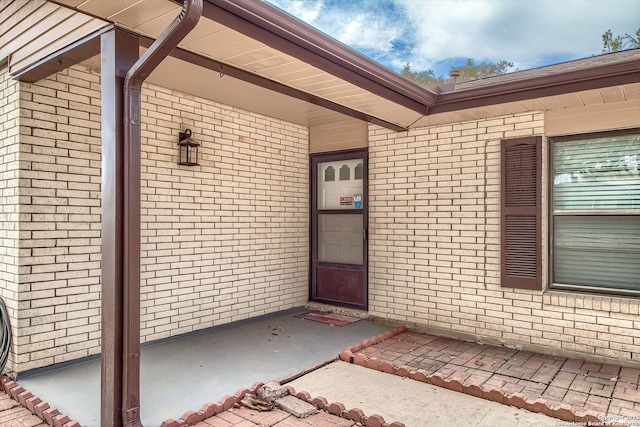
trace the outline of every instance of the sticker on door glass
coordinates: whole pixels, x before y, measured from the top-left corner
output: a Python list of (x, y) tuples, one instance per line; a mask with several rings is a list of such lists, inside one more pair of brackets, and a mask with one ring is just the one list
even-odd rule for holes
[(343, 206), (351, 206), (353, 202), (353, 197), (349, 196), (341, 196), (340, 199), (340, 205)]
[(354, 194), (353, 198), (353, 201), (355, 209), (361, 209), (362, 207), (362, 195), (360, 194)]

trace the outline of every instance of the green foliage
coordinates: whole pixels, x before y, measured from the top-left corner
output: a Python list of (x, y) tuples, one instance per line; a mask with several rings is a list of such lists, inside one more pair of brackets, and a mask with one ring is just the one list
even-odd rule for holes
[(602, 35), (603, 47), (602, 53), (607, 53), (614, 52), (618, 51), (622, 49), (623, 42), (622, 37), (618, 35), (618, 36), (614, 37), (610, 29)]
[(462, 82), (495, 76), (504, 74), (510, 71), (514, 67), (514, 63), (504, 60), (502, 60), (496, 63), (484, 62), (476, 63), (472, 58), (466, 60), (465, 65), (455, 68), (461, 73), (457, 81)]
[(603, 46), (602, 53), (607, 53), (630, 49), (640, 48), (640, 28), (638, 28), (634, 35), (626, 34), (623, 36), (618, 35), (614, 37), (610, 29), (605, 32), (602, 36)]
[(436, 77), (433, 69), (422, 71), (412, 71), (409, 62), (404, 67), (400, 74), (404, 77), (408, 79), (413, 81), (418, 84), (425, 87), (430, 87), (440, 85), (445, 83), (445, 78), (442, 76)]
[[(459, 72), (458, 82), (463, 82), (483, 78), (495, 76), (504, 74), (510, 71), (514, 64), (508, 61), (504, 60), (494, 63), (484, 61), (477, 64), (474, 59), (468, 58), (464, 65), (451, 67)], [(436, 76), (433, 69), (422, 71), (412, 71), (410, 66), (407, 62), (400, 74), (404, 77), (416, 83), (425, 87), (431, 87), (445, 84), (449, 78), (444, 76)]]

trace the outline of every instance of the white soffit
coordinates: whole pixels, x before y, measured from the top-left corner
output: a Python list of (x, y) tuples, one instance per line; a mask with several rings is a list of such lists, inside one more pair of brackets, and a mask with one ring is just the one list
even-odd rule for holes
[(0, 0), (0, 58), (9, 58), (9, 74), (16, 74), (71, 44), (91, 34), (108, 25), (106, 22), (43, 0)]
[[(406, 127), (420, 118), (420, 114), (361, 88), (311, 65), (211, 20), (203, 17), (192, 32), (179, 44), (180, 48), (233, 66), (304, 92), (401, 126)], [(120, 27), (151, 38), (155, 40), (178, 14), (182, 6), (168, 0), (58, 0), (57, 2), (113, 23)], [(185, 78), (190, 79), (189, 74), (192, 67), (182, 62), (176, 62), (176, 79)], [(295, 116), (299, 108), (299, 101), (291, 103), (291, 113)], [(238, 84), (238, 91), (251, 90), (252, 85)], [(205, 96), (197, 91), (190, 94)], [(170, 74), (172, 70), (165, 68), (165, 73)], [(162, 78), (164, 83), (172, 79)], [(183, 87), (187, 84), (183, 82), (178, 85)], [(202, 91), (212, 93), (213, 89)], [(282, 106), (281, 110), (286, 110), (287, 106)], [(322, 107), (309, 106), (313, 109)], [(214, 96), (214, 100), (222, 100)], [(200, 74), (200, 70), (193, 73)], [(178, 88), (172, 84), (171, 88)], [(291, 119), (297, 123), (301, 121)]]
[(276, 118), (307, 126), (318, 121), (331, 120), (337, 120), (345, 116), (340, 114), (279, 93), (268, 90), (226, 75), (220, 77), (219, 73), (214, 73), (207, 69), (193, 65), (187, 65), (182, 61), (168, 56), (148, 78), (147, 82), (156, 85), (195, 95), (205, 99), (211, 99), (224, 104)]
[(455, 111), (425, 116), (415, 123), (412, 127), (422, 127), (471, 120), (489, 119), (500, 115), (539, 111), (558, 111), (578, 107), (594, 106), (618, 102), (640, 100), (640, 82), (622, 85), (563, 94), (559, 95), (536, 98), (520, 101)]

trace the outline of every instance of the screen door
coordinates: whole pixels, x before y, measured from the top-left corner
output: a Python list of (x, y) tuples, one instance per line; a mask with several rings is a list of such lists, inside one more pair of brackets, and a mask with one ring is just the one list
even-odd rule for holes
[(312, 202), (311, 217), (311, 299), (315, 301), (348, 306), (363, 309), (367, 307), (367, 151), (359, 151), (314, 155), (311, 159)]

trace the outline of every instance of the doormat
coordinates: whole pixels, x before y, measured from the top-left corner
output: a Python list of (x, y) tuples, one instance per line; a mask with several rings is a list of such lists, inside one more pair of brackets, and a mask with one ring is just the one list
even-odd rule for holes
[(296, 317), (319, 322), (329, 324), (333, 326), (340, 326), (340, 327), (357, 322), (362, 319), (352, 317), (335, 314), (319, 311), (309, 311), (294, 315)]

